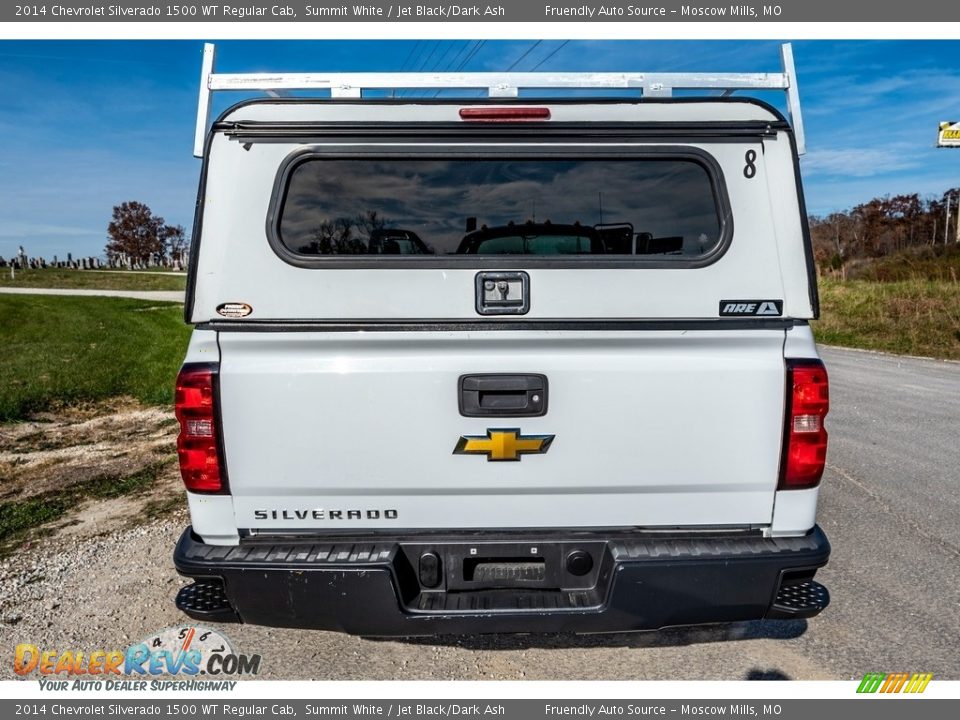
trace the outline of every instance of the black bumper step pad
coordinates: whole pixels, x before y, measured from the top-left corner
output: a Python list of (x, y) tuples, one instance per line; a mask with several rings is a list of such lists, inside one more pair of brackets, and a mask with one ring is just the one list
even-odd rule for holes
[(176, 607), (193, 619), (221, 622), (238, 622), (239, 619), (228, 598), (222, 581), (217, 579), (202, 579), (196, 581), (192, 584), (181, 588), (176, 597)]
[(795, 618), (808, 618), (818, 614), (827, 607), (830, 601), (830, 594), (825, 586), (812, 580), (802, 582), (785, 584), (780, 587), (767, 617), (784, 619)]

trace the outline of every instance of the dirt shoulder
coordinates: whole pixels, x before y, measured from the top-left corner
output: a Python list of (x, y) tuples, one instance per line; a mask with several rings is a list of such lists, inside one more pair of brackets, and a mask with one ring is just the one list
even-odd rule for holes
[[(92, 650), (122, 648), (157, 629), (183, 621), (172, 601), (183, 582), (173, 569), (170, 554), (180, 532), (189, 524), (185, 496), (175, 461), (177, 424), (171, 409), (144, 406), (132, 399), (121, 399), (38, 414), (28, 422), (0, 425), (0, 529), (4, 530), (0, 546), (0, 646), (11, 649), (21, 641), (52, 649)], [(11, 665), (4, 663), (1, 678), (14, 678)]]
[(150, 517), (159, 517), (186, 504), (175, 464), (177, 423), (170, 409), (144, 406), (127, 398), (39, 414), (29, 422), (0, 425), (0, 554), (18, 551), (52, 535), (82, 539)]

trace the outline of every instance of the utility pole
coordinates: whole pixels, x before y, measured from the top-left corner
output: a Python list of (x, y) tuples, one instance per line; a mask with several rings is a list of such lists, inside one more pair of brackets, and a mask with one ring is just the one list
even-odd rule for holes
[(946, 246), (949, 232), (949, 225), (951, 206), (951, 196), (947, 193), (946, 202), (945, 220), (944, 233), (944, 244)]

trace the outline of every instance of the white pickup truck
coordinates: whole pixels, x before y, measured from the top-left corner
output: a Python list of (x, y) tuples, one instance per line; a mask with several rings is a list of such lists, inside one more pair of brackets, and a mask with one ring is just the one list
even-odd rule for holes
[[(555, 631), (602, 632), (751, 619), (811, 617), (828, 605), (828, 592), (812, 578), (831, 550), (814, 518), (827, 441), (828, 381), (807, 322), (818, 313), (815, 274), (798, 169), (799, 111), (792, 57), (784, 47), (784, 73), (749, 75), (225, 75), (216, 73), (209, 45), (203, 69), (198, 153), (203, 157), (186, 306), (194, 330), (176, 391), (180, 461), (192, 518), (175, 551), (176, 570), (195, 581), (177, 594), (177, 607), (194, 619), (341, 630), (366, 635)], [(332, 97), (260, 99), (237, 104), (208, 125), (209, 96), (214, 89), (330, 89)], [(489, 87), (489, 98), (391, 99), (380, 87)], [(793, 125), (766, 103), (716, 91), (786, 89)], [(623, 87), (619, 97), (557, 97), (569, 87)], [(709, 89), (709, 96), (669, 96), (683, 88)], [(516, 94), (529, 85), (541, 95)]]

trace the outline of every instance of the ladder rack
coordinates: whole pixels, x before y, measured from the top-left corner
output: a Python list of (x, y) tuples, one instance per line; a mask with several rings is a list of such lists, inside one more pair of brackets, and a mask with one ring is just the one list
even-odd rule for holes
[(214, 91), (262, 91), (276, 97), (290, 90), (329, 90), (331, 98), (362, 98), (365, 90), (425, 89), (484, 89), (490, 97), (518, 97), (520, 89), (622, 89), (639, 90), (644, 97), (670, 97), (674, 90), (701, 90), (718, 91), (720, 96), (728, 96), (739, 90), (782, 90), (786, 92), (788, 116), (793, 127), (799, 155), (805, 153), (805, 139), (792, 48), (790, 44), (781, 45), (782, 73), (776, 73), (513, 73), (294, 73), (290, 74), (264, 73), (232, 74), (215, 72), (215, 45), (206, 43), (203, 54), (194, 150), (194, 156), (202, 157), (205, 136), (210, 122), (210, 103)]

